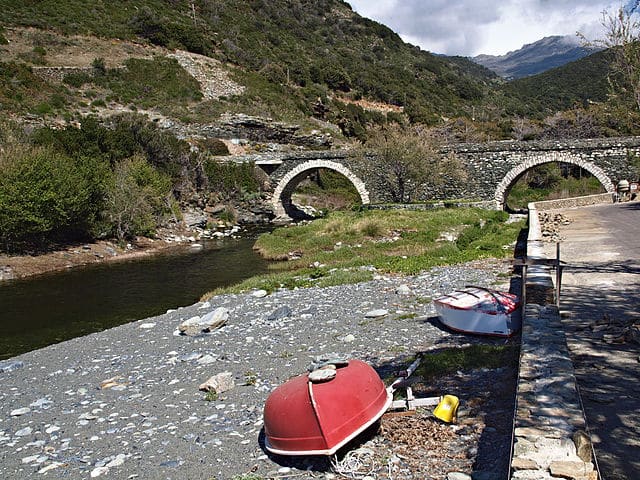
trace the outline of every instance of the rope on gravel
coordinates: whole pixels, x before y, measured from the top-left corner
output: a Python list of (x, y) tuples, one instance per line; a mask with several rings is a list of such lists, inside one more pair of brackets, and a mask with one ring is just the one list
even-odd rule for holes
[(377, 470), (378, 466), (375, 461), (373, 450), (361, 448), (356, 450), (350, 451), (346, 454), (342, 460), (337, 460), (336, 456), (332, 456), (331, 463), (334, 472), (352, 479), (362, 479), (366, 477), (371, 477), (373, 473)]

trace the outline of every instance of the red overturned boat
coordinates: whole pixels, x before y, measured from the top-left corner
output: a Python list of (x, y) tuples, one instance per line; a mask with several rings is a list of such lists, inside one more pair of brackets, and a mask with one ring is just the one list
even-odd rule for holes
[(282, 455), (331, 455), (378, 420), (392, 403), (392, 392), (386, 388), (376, 371), (366, 363), (355, 359), (329, 362), (311, 372), (292, 378), (274, 390), (266, 401), (264, 412), (264, 425), (266, 440), (266, 448), (272, 453)]

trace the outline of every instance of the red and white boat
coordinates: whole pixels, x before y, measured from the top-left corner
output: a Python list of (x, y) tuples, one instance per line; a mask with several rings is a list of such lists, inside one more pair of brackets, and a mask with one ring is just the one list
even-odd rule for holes
[(465, 333), (505, 337), (511, 336), (521, 329), (521, 314), (517, 311), (520, 306), (520, 300), (518, 296), (513, 294), (481, 287), (470, 286), (440, 297), (434, 300), (435, 309), (442, 323), (453, 330)]
[(264, 414), (265, 446), (270, 452), (281, 455), (331, 455), (378, 420), (392, 403), (392, 390), (386, 388), (376, 371), (366, 363), (355, 359), (330, 363), (319, 369), (293, 378), (281, 385), (272, 392), (265, 403)]

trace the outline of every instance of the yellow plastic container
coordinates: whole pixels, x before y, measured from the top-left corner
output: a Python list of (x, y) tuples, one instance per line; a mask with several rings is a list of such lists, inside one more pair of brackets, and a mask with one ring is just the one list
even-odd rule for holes
[(458, 408), (459, 404), (459, 400), (456, 396), (447, 394), (443, 396), (438, 404), (434, 410), (433, 414), (437, 418), (445, 422), (450, 423), (455, 421)]

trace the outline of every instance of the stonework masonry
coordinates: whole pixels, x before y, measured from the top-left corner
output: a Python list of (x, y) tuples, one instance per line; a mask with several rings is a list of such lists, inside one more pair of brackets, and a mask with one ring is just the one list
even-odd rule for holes
[[(537, 266), (527, 277), (527, 293), (531, 289), (537, 295), (527, 295), (528, 302), (524, 310), (518, 383), (516, 398), (516, 408), (511, 466), (511, 480), (553, 480), (558, 479), (581, 480), (598, 480), (599, 476), (593, 457), (593, 450), (587, 428), (574, 370), (558, 309), (553, 303), (554, 287), (548, 267)], [(557, 204), (548, 201), (529, 205), (530, 214), (527, 256), (531, 258), (544, 258), (538, 214), (539, 209), (556, 208)], [(588, 196), (587, 204), (611, 201), (610, 195)], [(570, 199), (563, 201), (568, 205), (582, 205), (583, 200), (578, 199), (572, 204)]]
[[(562, 141), (521, 142), (511, 141), (476, 144), (458, 144), (442, 148), (442, 156), (454, 154), (467, 171), (466, 180), (462, 182), (451, 179), (433, 183), (438, 185), (423, 190), (419, 201), (444, 200), (473, 200), (491, 202), (494, 209), (503, 209), (509, 190), (523, 173), (538, 165), (554, 162), (561, 162), (579, 166), (596, 177), (610, 196), (614, 192), (617, 181), (621, 179), (638, 180), (637, 168), (633, 165), (640, 156), (640, 137), (625, 138), (586, 139)], [(270, 160), (258, 159), (257, 163), (269, 164), (268, 172), (275, 195), (271, 203), (281, 205), (291, 200), (287, 196), (294, 190), (295, 184), (303, 179), (306, 173), (318, 168), (327, 168), (339, 171), (351, 180), (364, 200), (368, 196), (370, 203), (381, 203), (390, 201), (388, 194), (377, 179), (374, 157), (363, 158), (344, 150), (327, 150), (323, 151), (305, 151), (280, 154)], [(322, 161), (332, 162), (323, 166)]]

